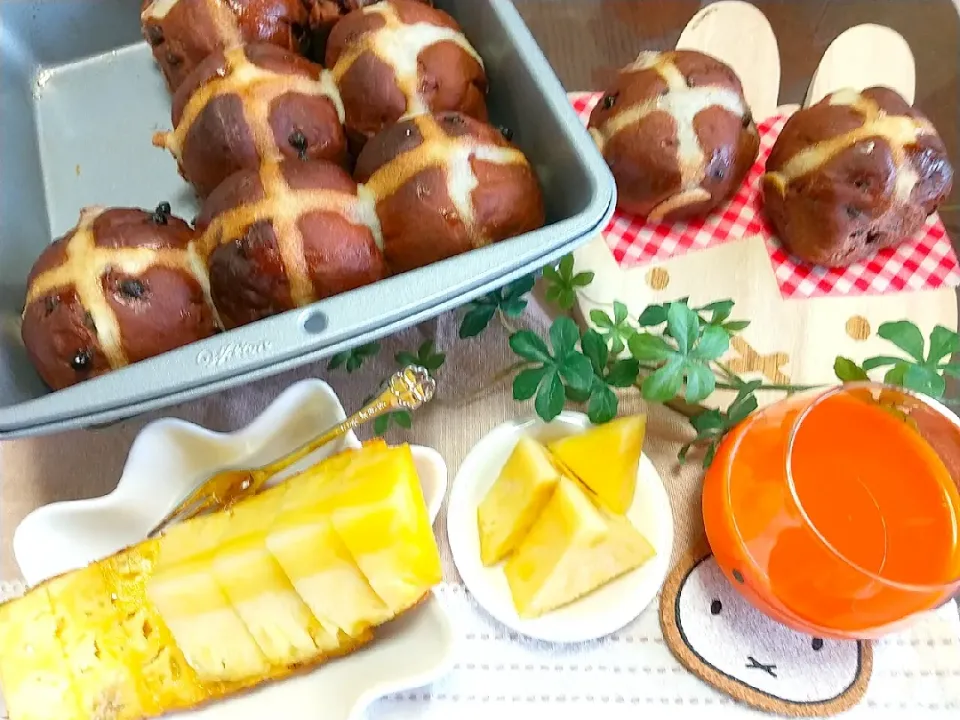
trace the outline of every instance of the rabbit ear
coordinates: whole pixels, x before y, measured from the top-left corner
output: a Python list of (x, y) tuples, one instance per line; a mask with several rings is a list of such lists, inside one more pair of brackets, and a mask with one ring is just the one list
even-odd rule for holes
[(677, 49), (700, 51), (713, 56), (731, 66), (742, 81), (745, 96), (755, 118), (761, 121), (775, 114), (778, 104), (781, 77), (779, 49), (773, 30), (763, 13), (750, 3), (733, 0), (723, 0), (707, 6), (697, 13), (682, 32), (677, 44)]
[(815, 104), (831, 93), (844, 88), (859, 90), (874, 86), (884, 86), (895, 90), (912, 105), (915, 98), (916, 74), (914, 56), (906, 40), (891, 28), (874, 24), (862, 24), (849, 29), (836, 38), (827, 49), (815, 73), (807, 94), (805, 106)]

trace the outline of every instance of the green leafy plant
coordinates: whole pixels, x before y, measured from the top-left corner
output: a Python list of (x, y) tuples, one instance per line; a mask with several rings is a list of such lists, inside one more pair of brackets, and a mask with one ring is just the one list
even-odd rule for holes
[(367, 360), (378, 355), (381, 349), (380, 343), (374, 342), (345, 351), (336, 354), (332, 356), (327, 366), (328, 370), (335, 370), (343, 367), (348, 373), (352, 373), (360, 369)]
[[(581, 332), (570, 317), (559, 317), (549, 329), (550, 345), (532, 330), (521, 330), (510, 335), (510, 347), (521, 358), (513, 384), (513, 397), (520, 402), (533, 398), (536, 412), (545, 422), (554, 419), (568, 402), (584, 403), (592, 423), (603, 423), (616, 416), (619, 402), (616, 390), (636, 386), (647, 401), (665, 403), (681, 400), (692, 406), (704, 402), (719, 388), (737, 393), (724, 412), (711, 407), (693, 412), (689, 420), (697, 436), (680, 450), (679, 457), (684, 463), (691, 451), (701, 451), (704, 468), (711, 464), (723, 437), (758, 408), (757, 391), (776, 391), (788, 394), (818, 387), (809, 385), (784, 385), (756, 380), (746, 381), (722, 362), (734, 335), (749, 327), (749, 320), (733, 319), (734, 300), (724, 299), (693, 308), (686, 297), (672, 302), (648, 306), (633, 320), (624, 302), (613, 302), (613, 315), (595, 308), (589, 315), (594, 327)], [(841, 381), (865, 380), (872, 369), (887, 368), (882, 380), (939, 398), (945, 394), (945, 374), (960, 378), (960, 364), (948, 361), (960, 348), (960, 335), (944, 327), (935, 327), (927, 343), (914, 323), (903, 321), (881, 325), (877, 334), (903, 352), (903, 356), (886, 355), (868, 359), (860, 365), (847, 358), (837, 357), (835, 372)], [(567, 255), (556, 268), (545, 268), (543, 274), (548, 283), (547, 298), (563, 309), (572, 309), (577, 292), (592, 283), (592, 273), (576, 273), (572, 257)]]
[(594, 278), (594, 272), (584, 272), (574, 273), (574, 258), (572, 254), (568, 254), (561, 259), (557, 267), (548, 266), (543, 269), (542, 274), (547, 283), (546, 294), (547, 300), (556, 303), (561, 309), (570, 310), (575, 306), (577, 290), (589, 286)]
[(600, 333), (608, 345), (611, 353), (618, 355), (623, 352), (631, 337), (638, 332), (630, 323), (628, 316), (628, 309), (626, 305), (616, 300), (613, 304), (614, 314), (612, 318), (604, 311), (595, 309), (590, 312), (590, 319), (600, 329)]
[(682, 393), (687, 403), (699, 403), (715, 391), (717, 380), (710, 363), (722, 357), (729, 349), (730, 335), (720, 325), (703, 324), (699, 315), (684, 302), (669, 303), (666, 309), (666, 331), (661, 335), (646, 332), (638, 333), (630, 339), (628, 346), (634, 358), (648, 367), (655, 366), (654, 371), (644, 379), (641, 388), (644, 398), (659, 402), (667, 402)]
[[(400, 368), (415, 364), (425, 369), (432, 377), (443, 366), (446, 360), (446, 354), (436, 350), (434, 339), (428, 339), (422, 343), (416, 352), (402, 351), (395, 354), (395, 362)], [(399, 428), (409, 430), (414, 422), (411, 413), (405, 410), (400, 410), (380, 416), (374, 420), (373, 425), (374, 433), (379, 436), (383, 435), (394, 425)]]
[(870, 371), (881, 368), (887, 368), (883, 377), (884, 383), (900, 386), (938, 399), (944, 396), (946, 389), (945, 374), (960, 378), (960, 364), (950, 363), (949, 358), (960, 349), (960, 335), (942, 326), (936, 326), (931, 332), (928, 346), (919, 328), (909, 321), (887, 322), (878, 328), (877, 335), (887, 341), (907, 355), (903, 357), (885, 355), (868, 358), (859, 365), (849, 358), (838, 357), (834, 365), (835, 374), (841, 381), (848, 382), (868, 380)]
[(501, 289), (490, 293), (468, 304), (459, 329), (459, 338), (464, 339), (478, 336), (486, 329), (498, 312), (502, 312), (506, 317), (517, 318), (521, 316), (527, 307), (528, 300), (527, 296), (533, 288), (535, 283), (535, 275), (530, 275), (512, 282)]
[(735, 398), (724, 412), (714, 408), (706, 410), (690, 418), (690, 422), (697, 434), (694, 440), (684, 445), (679, 452), (679, 460), (685, 463), (691, 449), (700, 448), (704, 450), (702, 464), (705, 469), (712, 463), (720, 443), (724, 436), (757, 409), (758, 403), (755, 393), (762, 385), (761, 381), (743, 382)]
[(577, 349), (581, 334), (575, 322), (567, 317), (560, 317), (551, 326), (549, 335), (552, 351), (543, 339), (531, 330), (522, 330), (512, 334), (509, 339), (511, 349), (520, 357), (534, 366), (521, 370), (514, 379), (513, 394), (516, 400), (528, 400), (535, 397), (535, 408), (538, 415), (546, 421), (554, 420), (563, 409), (567, 396), (567, 387), (579, 396), (590, 392), (595, 376), (591, 361)]

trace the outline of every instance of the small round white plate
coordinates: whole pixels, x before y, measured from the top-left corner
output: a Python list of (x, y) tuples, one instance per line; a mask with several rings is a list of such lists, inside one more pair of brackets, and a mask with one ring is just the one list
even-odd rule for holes
[(497, 427), (474, 446), (464, 461), (452, 485), (447, 518), (448, 537), (454, 561), (465, 585), (481, 606), (497, 620), (526, 636), (558, 643), (582, 642), (609, 635), (631, 622), (654, 600), (666, 577), (673, 543), (673, 523), (669, 499), (657, 470), (646, 455), (641, 456), (635, 498), (626, 515), (653, 546), (657, 554), (648, 563), (569, 605), (532, 620), (519, 618), (501, 565), (485, 568), (480, 559), (477, 509), (522, 434), (528, 434), (544, 442), (584, 431), (592, 425), (582, 413), (564, 412), (550, 424), (534, 419), (511, 422)]
[[(282, 456), (345, 418), (344, 410), (331, 388), (320, 380), (305, 380), (291, 386), (248, 426), (233, 433), (216, 433), (181, 420), (163, 419), (146, 426), (134, 442), (117, 489), (106, 497), (47, 505), (28, 516), (16, 530), (13, 543), (16, 559), (28, 584), (32, 585), (106, 556), (143, 539), (150, 529), (205, 478), (227, 467), (257, 467)], [(289, 720), (360, 720), (371, 703), (388, 694), (427, 685), (451, 670), (455, 651), (455, 630), (442, 602), (432, 593), (425, 602), (395, 621), (378, 629), (375, 642), (346, 657), (326, 664), (313, 671), (178, 715), (183, 720), (260, 720), (271, 715)], [(441, 456), (431, 448), (410, 446), (432, 522), (437, 520), (447, 485), (447, 468)], [(352, 432), (301, 461), (282, 477), (343, 449), (360, 446)]]

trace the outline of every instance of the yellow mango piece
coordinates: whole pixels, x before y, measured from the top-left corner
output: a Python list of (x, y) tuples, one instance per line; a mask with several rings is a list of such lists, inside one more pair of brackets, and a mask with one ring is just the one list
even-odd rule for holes
[(507, 559), (504, 570), (518, 614), (525, 618), (533, 618), (569, 604), (650, 560), (655, 554), (652, 547), (626, 517), (610, 513), (594, 505), (579, 484), (563, 477), (540, 517), (512, 556)]
[(59, 628), (45, 587), (40, 586), (23, 598), (0, 605), (0, 680), (9, 717), (19, 720), (76, 720), (87, 715), (81, 713), (67, 658), (59, 638)]
[(585, 485), (601, 504), (614, 513), (625, 514), (632, 504), (636, 486), (638, 469), (645, 432), (645, 416), (629, 416), (590, 429), (583, 433), (560, 439), (548, 445), (548, 449), (564, 471)]
[(394, 615), (418, 603), (430, 589), (443, 579), (440, 557), (416, 468), (409, 446), (404, 445), (394, 448), (379, 448), (363, 452), (343, 470), (317, 483), (301, 483), (289, 488), (281, 515), (286, 520), (297, 522), (302, 518), (308, 522), (317, 512), (328, 513), (334, 529), (374, 591)]
[(478, 507), (478, 520), (481, 560), (485, 566), (494, 565), (512, 552), (520, 541), (524, 538), (552, 495), (560, 476), (546, 449), (538, 442), (527, 436), (521, 436), (495, 482)]

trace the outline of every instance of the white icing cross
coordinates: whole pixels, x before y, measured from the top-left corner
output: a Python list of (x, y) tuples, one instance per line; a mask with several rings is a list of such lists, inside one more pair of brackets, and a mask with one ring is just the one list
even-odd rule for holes
[(711, 196), (701, 186), (709, 163), (694, 127), (694, 120), (699, 113), (711, 107), (720, 107), (741, 118), (748, 113), (743, 100), (738, 93), (726, 87), (716, 86), (689, 87), (685, 78), (673, 62), (672, 55), (668, 53), (645, 52), (623, 71), (628, 72), (653, 69), (667, 84), (667, 92), (655, 98), (651, 98), (615, 114), (599, 128), (592, 129), (591, 133), (602, 151), (608, 142), (620, 132), (638, 123), (653, 112), (667, 112), (674, 120), (677, 136), (677, 161), (681, 176), (680, 194), (672, 197), (650, 212), (651, 219), (662, 217), (675, 208), (689, 203), (708, 200)]
[(481, 247), (491, 242), (477, 225), (472, 195), (479, 183), (472, 166), (472, 160), (476, 160), (502, 165), (529, 165), (526, 157), (515, 148), (483, 143), (472, 137), (450, 137), (441, 129), (432, 115), (418, 115), (412, 119), (420, 133), (422, 141), (417, 147), (396, 157), (377, 170), (367, 181), (367, 185), (377, 202), (389, 197), (419, 174), (430, 168), (441, 168), (445, 170), (446, 189), (459, 219), (465, 227), (474, 247)]
[(163, 267), (181, 271), (198, 281), (211, 308), (209, 284), (203, 263), (192, 243), (187, 249), (138, 247), (124, 248), (99, 247), (95, 243), (93, 223), (106, 209), (101, 207), (93, 207), (82, 210), (79, 222), (67, 244), (63, 264), (40, 273), (29, 286), (24, 308), (49, 293), (73, 287), (82, 306), (91, 316), (101, 348), (112, 370), (129, 364), (123, 345), (122, 333), (115, 313), (108, 302), (102, 278), (111, 271), (131, 276), (139, 276), (153, 267)]
[(332, 70), (335, 79), (340, 82), (355, 62), (364, 52), (370, 51), (394, 70), (398, 86), (408, 102), (402, 119), (431, 111), (420, 91), (419, 58), (421, 52), (432, 45), (442, 42), (452, 42), (469, 54), (484, 68), (483, 60), (461, 32), (448, 28), (425, 23), (406, 24), (401, 21), (394, 7), (387, 3), (365, 7), (362, 12), (366, 14), (379, 14), (384, 20), (385, 25), (361, 37), (344, 51)]
[(905, 147), (916, 143), (920, 136), (936, 134), (936, 130), (928, 120), (887, 114), (876, 102), (851, 89), (834, 92), (828, 99), (829, 105), (843, 105), (851, 107), (861, 114), (864, 121), (859, 128), (803, 149), (785, 163), (781, 170), (767, 173), (765, 178), (773, 182), (782, 195), (791, 182), (820, 168), (842, 152), (859, 143), (866, 141), (865, 152), (872, 152), (874, 148), (873, 140), (878, 138), (886, 140), (891, 150), (895, 167), (896, 182), (894, 196), (899, 203), (907, 203), (919, 180), (919, 176), (905, 151)]

